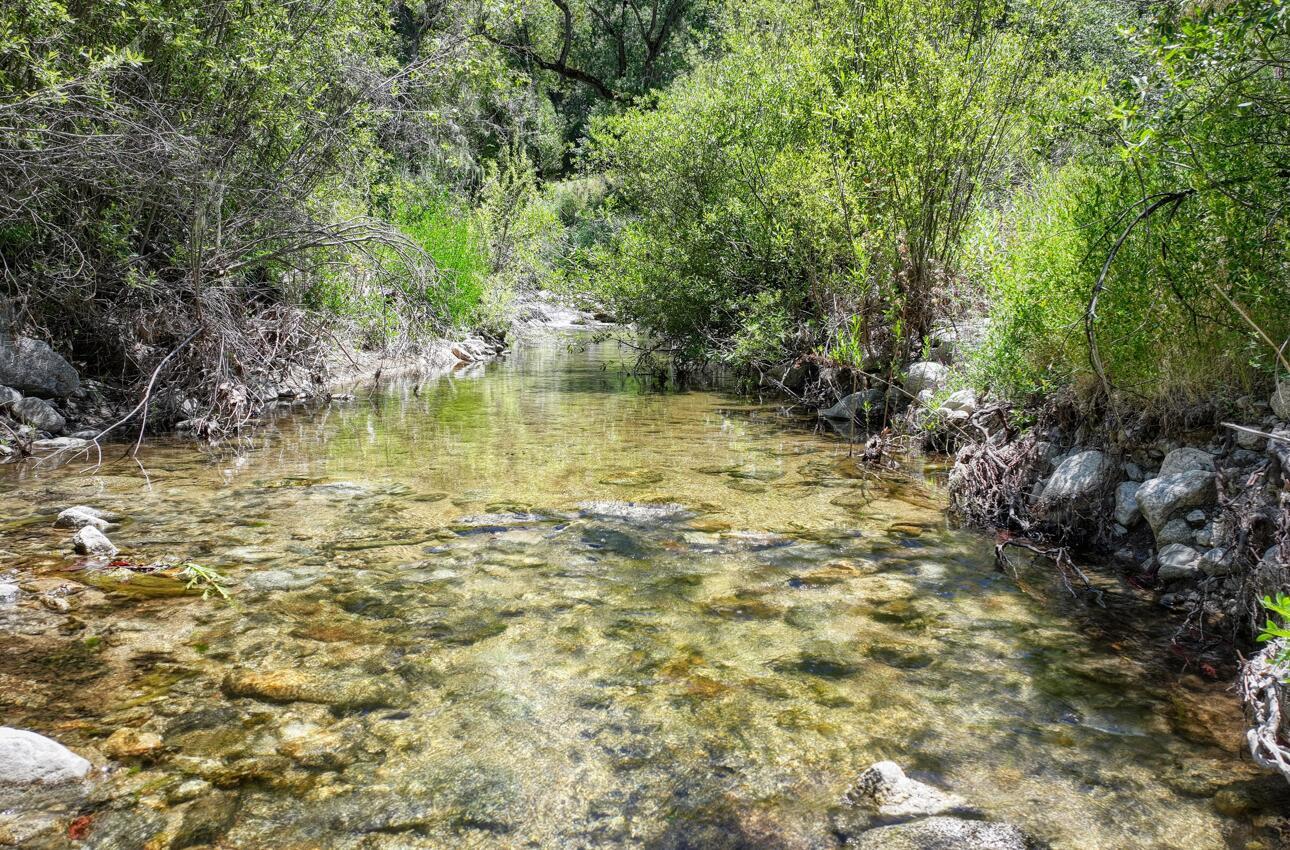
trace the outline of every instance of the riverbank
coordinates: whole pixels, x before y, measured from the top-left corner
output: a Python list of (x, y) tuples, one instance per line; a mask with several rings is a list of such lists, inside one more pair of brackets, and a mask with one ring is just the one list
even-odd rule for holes
[(165, 375), (166, 360), (160, 361), (149, 382), (141, 387), (118, 386), (95, 374), (91, 365), (74, 366), (45, 341), (12, 333), (0, 334), (0, 464), (32, 458), (47, 463), (63, 463), (78, 459), (98, 460), (104, 443), (141, 440), (144, 435), (177, 432), (212, 441), (237, 435), (274, 411), (347, 399), (364, 386), (395, 378), (429, 378), (479, 366), (506, 353), (509, 338), (560, 330), (603, 329), (609, 326), (593, 315), (568, 307), (537, 293), (517, 298), (511, 309), (508, 334), (498, 335), (462, 334), (452, 338), (406, 341), (375, 348), (358, 340), (327, 333), (317, 356), (304, 366), (294, 359), (265, 363), (257, 379), (229, 389), (238, 395), (236, 421), (225, 421), (219, 414), (158, 379)]
[[(956, 334), (948, 334), (931, 344), (932, 360), (915, 363), (896, 374), (872, 375), (804, 357), (763, 377), (763, 386), (791, 391), (848, 439), (866, 441), (864, 457), (882, 463), (894, 450), (929, 450), (954, 454), (949, 480), (950, 510), (960, 521), (997, 534), (1000, 567), (1008, 565), (1009, 553), (1046, 558), (1072, 591), (1096, 604), (1101, 592), (1090, 585), (1088, 573), (1095, 570), (1152, 595), (1162, 618), (1177, 625), (1168, 648), (1183, 668), (1231, 681), (1245, 678), (1251, 716), (1263, 716), (1264, 733), (1250, 735), (1251, 755), (1266, 767), (1285, 773), (1286, 749), (1277, 732), (1280, 698), (1268, 698), (1277, 675), (1279, 648), (1253, 642), (1273, 615), (1263, 600), (1290, 589), (1290, 382), (1284, 382), (1267, 398), (1247, 396), (1226, 404), (1195, 405), (1175, 415), (1115, 415), (1082, 409), (1072, 398), (1054, 398), (1035, 408), (1013, 407), (973, 388), (955, 365), (962, 353)], [(1247, 684), (1255, 668), (1263, 670), (1260, 688)], [(1280, 728), (1290, 728), (1290, 712), (1281, 714)], [(1253, 668), (1242, 661), (1256, 654)]]

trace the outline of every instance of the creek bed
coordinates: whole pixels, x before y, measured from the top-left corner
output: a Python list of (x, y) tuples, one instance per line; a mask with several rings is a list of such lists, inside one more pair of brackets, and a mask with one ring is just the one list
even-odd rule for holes
[[(881, 475), (858, 468), (845, 445), (765, 406), (714, 392), (648, 393), (618, 368), (629, 355), (608, 342), (576, 350), (557, 340), (530, 345), (473, 377), (395, 384), (354, 402), (275, 420), (233, 455), (158, 440), (133, 462), (110, 463), (97, 476), (27, 467), (0, 480), (4, 560), (29, 587), (84, 583), (67, 613), (26, 602), (1, 606), (0, 708), (6, 724), (44, 733), (114, 769), (81, 800), (43, 803), (58, 825), (29, 846), (122, 848), (211, 844), (229, 848), (822, 848), (838, 846), (829, 815), (853, 779), (872, 762), (887, 758), (970, 799), (990, 818), (1017, 823), (1061, 850), (1245, 847), (1253, 839), (1261, 775), (1239, 756), (1241, 714), (1226, 686), (1162, 668), (1151, 608), (1122, 597), (1106, 612), (1072, 599), (1040, 570), (1018, 578), (995, 571), (990, 541), (946, 524), (939, 477), (917, 468)], [(129, 518), (111, 537), (133, 561), (194, 559), (234, 577), (233, 605), (79, 571), (51, 514), (74, 503), (110, 508)], [(121, 764), (103, 754), (107, 737), (122, 727), (158, 733), (162, 748)]]

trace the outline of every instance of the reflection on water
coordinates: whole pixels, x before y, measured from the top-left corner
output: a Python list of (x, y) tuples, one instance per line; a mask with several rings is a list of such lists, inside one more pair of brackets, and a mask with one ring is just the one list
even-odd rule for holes
[[(14, 475), (3, 482), (4, 553), (31, 588), (70, 579), (89, 585), (66, 614), (32, 604), (0, 609), (8, 637), (0, 693), (5, 723), (38, 730), (92, 755), (117, 728), (158, 732), (164, 747), (98, 786), (85, 806), (58, 811), (59, 828), (31, 846), (67, 846), (66, 821), (88, 811), (87, 846), (371, 848), (836, 847), (828, 812), (863, 767), (889, 757), (1064, 848), (1217, 848), (1244, 845), (1250, 818), (1235, 788), (1254, 774), (1236, 755), (1239, 714), (1228, 697), (1147, 668), (1132, 636), (1103, 639), (1101, 615), (1053, 590), (1027, 594), (993, 568), (989, 542), (945, 526), (937, 484), (914, 473), (878, 479), (857, 469), (843, 444), (792, 425), (772, 409), (705, 392), (646, 394), (615, 367), (622, 355), (609, 343), (577, 354), (551, 343), (524, 350), (480, 377), (404, 385), (322, 412), (279, 419), (241, 456), (204, 456), (185, 445), (152, 445), (142, 458), (149, 479), (121, 462), (90, 478), (72, 470)], [(67, 571), (66, 533), (49, 528), (49, 514), (76, 502), (120, 510), (129, 520), (112, 537), (134, 561), (185, 557), (222, 568), (238, 580), (235, 605), (158, 595), (117, 575)], [(1220, 815), (1214, 794), (1235, 799)]]

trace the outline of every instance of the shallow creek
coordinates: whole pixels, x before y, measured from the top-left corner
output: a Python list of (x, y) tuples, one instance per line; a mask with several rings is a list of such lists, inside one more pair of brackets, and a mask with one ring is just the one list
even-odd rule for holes
[[(1239, 755), (1239, 712), (1224, 686), (1151, 665), (1162, 656), (1156, 635), (1126, 628), (1123, 594), (1108, 613), (1071, 598), (1037, 566), (1015, 577), (994, 570), (991, 541), (947, 526), (936, 470), (878, 474), (856, 467), (844, 443), (764, 406), (712, 392), (647, 393), (617, 367), (631, 355), (608, 343), (573, 351), (559, 340), (528, 346), (479, 374), (397, 384), (328, 409), (283, 416), (256, 434), (241, 454), (200, 452), (184, 442), (150, 444), (135, 464), (116, 461), (89, 477), (78, 466), (5, 472), (0, 480), (3, 568), (36, 590), (69, 580), (88, 585), (62, 613), (28, 600), (1, 607), (0, 709), (5, 723), (45, 733), (112, 770), (81, 799), (43, 802), (52, 830), (28, 846), (296, 848), (822, 848), (838, 846), (829, 814), (860, 770), (884, 757), (973, 801), (991, 818), (1016, 822), (1060, 848), (1243, 848), (1254, 833), (1240, 803), (1215, 806), (1214, 796), (1257, 775)], [(127, 518), (111, 536), (133, 562), (191, 558), (233, 577), (233, 603), (173, 593), (175, 586), (78, 566), (51, 515), (74, 503), (114, 509)], [(163, 750), (122, 765), (102, 754), (105, 737), (124, 726), (160, 734)]]

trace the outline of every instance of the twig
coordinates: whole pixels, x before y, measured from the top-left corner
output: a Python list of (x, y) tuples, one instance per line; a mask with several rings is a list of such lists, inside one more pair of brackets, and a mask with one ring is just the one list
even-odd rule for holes
[(182, 349), (188, 345), (201, 331), (200, 327), (191, 333), (164, 357), (153, 371), (144, 391), (143, 396), (135, 407), (130, 410), (126, 415), (98, 433), (91, 441), (101, 453), (100, 440), (109, 433), (127, 422), (142, 410), (143, 416), (138, 437), (129, 454), (134, 457), (140, 448), (146, 427), (147, 415), (147, 407), (151, 397), (153, 387), (159, 375), (168, 362)]

